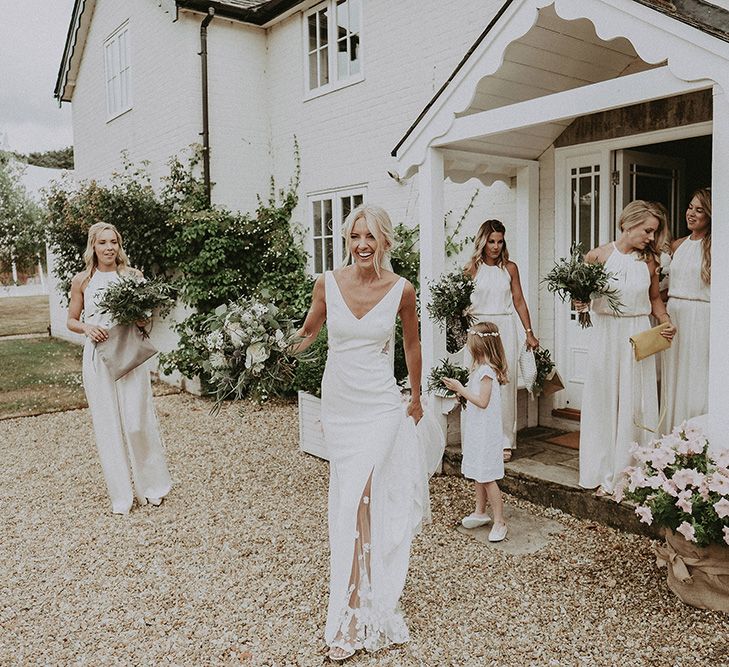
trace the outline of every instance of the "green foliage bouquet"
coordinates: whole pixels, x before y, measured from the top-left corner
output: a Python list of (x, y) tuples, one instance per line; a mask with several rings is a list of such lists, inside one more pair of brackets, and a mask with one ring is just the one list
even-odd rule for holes
[(218, 412), (223, 401), (227, 399), (240, 399), (248, 395), (263, 402), (271, 396), (280, 395), (289, 389), (295, 373), (296, 360), (289, 352), (290, 347), (299, 340), (292, 320), (284, 316), (275, 304), (255, 298), (249, 298), (221, 305), (205, 319), (202, 331), (204, 350), (203, 369), (207, 374), (216, 399), (212, 412)]
[(176, 288), (161, 278), (147, 280), (140, 276), (134, 275), (124, 275), (117, 281), (110, 284), (105, 290), (102, 296), (96, 304), (102, 313), (108, 313), (116, 323), (124, 325), (131, 325), (137, 322), (151, 319), (155, 309), (163, 316), (169, 312), (176, 302)]
[(549, 350), (540, 347), (534, 351), (537, 373), (536, 377), (531, 390), (535, 397), (541, 394), (546, 380), (554, 369), (555, 365), (551, 358)]
[[(447, 388), (442, 381), (443, 377), (458, 379), (464, 386), (468, 383), (469, 374), (468, 370), (460, 366), (453, 364), (446, 359), (441, 359), (439, 365), (434, 367), (429, 374), (427, 387), (428, 391), (442, 397), (454, 397), (457, 395)], [(458, 396), (459, 401), (463, 406), (466, 403), (465, 398)]]
[(624, 497), (636, 503), (635, 512), (642, 522), (662, 526), (682, 535), (686, 540), (702, 547), (712, 544), (729, 544), (729, 449), (712, 449), (701, 429), (684, 423), (665, 436), (644, 447), (634, 444), (631, 451), (638, 465), (625, 469), (623, 478), (616, 488), (615, 498), (618, 502)]
[(427, 306), (428, 313), (446, 330), (446, 350), (451, 353), (455, 352), (465, 345), (467, 336), (467, 330), (474, 323), (474, 318), (469, 312), (474, 285), (473, 279), (462, 271), (458, 270), (448, 274), (445, 274), (430, 285), (430, 302)]
[[(549, 291), (558, 295), (563, 301), (572, 300), (587, 302), (594, 298), (603, 297), (607, 299), (608, 306), (617, 314), (621, 314), (623, 305), (619, 299), (619, 291), (615, 288), (610, 286), (610, 279), (614, 276), (606, 271), (603, 263), (585, 263), (581, 244), (574, 244), (571, 249), (570, 257), (559, 259), (544, 280)], [(588, 311), (579, 313), (578, 319), (582, 329), (592, 326), (590, 315)]]

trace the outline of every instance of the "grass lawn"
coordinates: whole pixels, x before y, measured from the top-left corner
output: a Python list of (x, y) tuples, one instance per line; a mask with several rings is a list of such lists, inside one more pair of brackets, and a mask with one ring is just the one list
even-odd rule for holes
[(35, 333), (47, 333), (47, 329), (50, 323), (49, 308), (49, 300), (47, 295), (40, 295), (36, 296), (14, 297), (0, 297), (0, 336)]
[(87, 406), (81, 379), (82, 347), (62, 340), (50, 338), (0, 340), (0, 419), (12, 417)]
[[(59, 339), (43, 338), (0, 340), (0, 420), (10, 418), (86, 407), (87, 403), (82, 383), (82, 347)], [(153, 382), (153, 392), (155, 396), (178, 393), (180, 389), (161, 382)]]

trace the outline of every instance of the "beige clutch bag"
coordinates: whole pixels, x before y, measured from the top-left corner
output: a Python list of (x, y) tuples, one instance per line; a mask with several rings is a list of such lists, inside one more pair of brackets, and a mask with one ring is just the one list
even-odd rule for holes
[(629, 338), (634, 351), (636, 361), (640, 361), (645, 358), (667, 349), (671, 346), (671, 341), (661, 335), (662, 331), (671, 326), (670, 323), (664, 323), (657, 326), (634, 335)]
[(108, 332), (109, 336), (107, 340), (96, 344), (96, 350), (107, 367), (112, 378), (116, 381), (142, 364), (158, 352), (149, 340), (136, 325), (114, 325)]

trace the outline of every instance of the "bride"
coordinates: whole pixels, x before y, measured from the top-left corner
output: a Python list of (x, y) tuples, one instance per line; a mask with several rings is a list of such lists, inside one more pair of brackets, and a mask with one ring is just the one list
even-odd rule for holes
[[(423, 483), (427, 495), (427, 473), (416, 462), (425, 450), (415, 447), (415, 425), (423, 415), (420, 393), (421, 373), (421, 354), (415, 289), (410, 282), (382, 267), (393, 240), (392, 222), (386, 212), (379, 207), (363, 205), (354, 209), (346, 219), (344, 232), (351, 264), (322, 275), (315, 282), (311, 307), (300, 333), (299, 352), (312, 344), (326, 319), (328, 335), (328, 358), (322, 382), (322, 427), (330, 458), (329, 514), (330, 562), (330, 593), (325, 635), (331, 660), (345, 660), (360, 648), (373, 651), (393, 643), (407, 642), (410, 637), (399, 603), (407, 572), (411, 539), (428, 510), (427, 501), (422, 502)], [(405, 354), (412, 393), (406, 410), (393, 373), (391, 350), (397, 314), (402, 323)]]

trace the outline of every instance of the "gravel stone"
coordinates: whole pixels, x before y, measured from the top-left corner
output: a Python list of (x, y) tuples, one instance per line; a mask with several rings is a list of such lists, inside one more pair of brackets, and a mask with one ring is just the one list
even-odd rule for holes
[[(226, 406), (216, 418), (209, 415), (210, 403), (185, 394), (155, 398), (175, 486), (161, 507), (135, 507), (128, 516), (111, 515), (86, 409), (0, 421), (0, 665), (83, 665), (306, 666), (327, 664), (323, 635), (327, 596), (328, 562), (326, 515), (327, 464), (298, 450), (297, 406), (286, 402)], [(729, 616), (684, 606), (666, 587), (665, 571), (656, 569), (651, 541), (505, 496), (506, 504), (556, 521), (566, 527), (537, 552), (518, 556), (492, 549), (456, 531), (458, 520), (472, 509), (472, 486), (461, 478), (437, 477), (431, 482), (434, 522), (414, 542), (403, 602), (413, 641), (372, 655), (359, 653), (346, 664), (388, 666), (607, 666), (688, 667), (729, 665)]]

